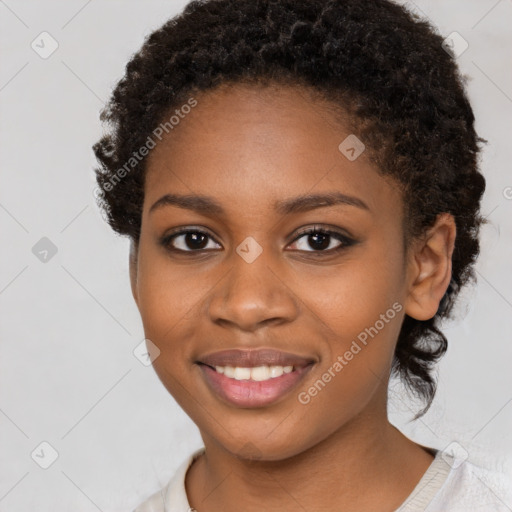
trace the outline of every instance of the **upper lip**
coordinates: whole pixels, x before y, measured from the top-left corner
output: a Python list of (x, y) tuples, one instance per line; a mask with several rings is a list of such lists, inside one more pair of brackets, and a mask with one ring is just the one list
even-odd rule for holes
[(197, 362), (212, 366), (252, 367), (263, 366), (287, 366), (302, 367), (314, 362), (313, 358), (304, 357), (294, 354), (266, 348), (260, 349), (233, 349), (220, 351), (201, 357)]

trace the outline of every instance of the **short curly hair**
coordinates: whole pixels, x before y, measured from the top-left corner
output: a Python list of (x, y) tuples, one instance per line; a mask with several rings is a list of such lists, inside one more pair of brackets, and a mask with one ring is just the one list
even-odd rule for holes
[(404, 7), (387, 0), (197, 0), (189, 3), (181, 13), (147, 36), (141, 49), (132, 56), (100, 117), (111, 129), (92, 147), (100, 165), (96, 170), (98, 204), (111, 227), (119, 234), (128, 236), (138, 247), (144, 191), (145, 158), (137, 152), (147, 144), (153, 131), (195, 92), (211, 90), (222, 84), (240, 84), (263, 85), (275, 83), (307, 88), (342, 111), (350, 113), (351, 130), (364, 142), (367, 154), (382, 175), (391, 177), (403, 192), (406, 250), (411, 240), (424, 234), (442, 212), (454, 215), (457, 231), (452, 263), (451, 282), (433, 319), (420, 321), (406, 315), (401, 328), (392, 365), (392, 375), (398, 375), (408, 390), (427, 404), (416, 418), (428, 411), (435, 394), (434, 366), (447, 350), (447, 340), (439, 328), (440, 319), (450, 317), (460, 287), (476, 279), (473, 267), (479, 252), (478, 230), (485, 220), (480, 214), (480, 203), (485, 187), (485, 180), (478, 168), (479, 145), (488, 142), (475, 133), (473, 112), (465, 92), (466, 77), (461, 75), (452, 54), (443, 48), (443, 38), (432, 25)]

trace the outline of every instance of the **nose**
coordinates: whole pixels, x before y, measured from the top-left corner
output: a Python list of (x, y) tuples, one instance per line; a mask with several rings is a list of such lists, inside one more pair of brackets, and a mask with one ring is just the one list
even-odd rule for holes
[(270, 324), (279, 325), (293, 321), (298, 315), (298, 300), (291, 287), (285, 283), (283, 273), (272, 267), (263, 252), (255, 261), (249, 263), (234, 253), (232, 267), (214, 290), (208, 304), (209, 314), (212, 321), (219, 325), (229, 325), (240, 330), (253, 332), (262, 327)]

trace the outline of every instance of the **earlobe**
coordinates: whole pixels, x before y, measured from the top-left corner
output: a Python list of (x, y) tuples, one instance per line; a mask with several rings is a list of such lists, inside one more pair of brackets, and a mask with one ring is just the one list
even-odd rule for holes
[(137, 267), (138, 261), (138, 246), (133, 240), (130, 242), (129, 265), (129, 269), (130, 279), (132, 294), (138, 307), (138, 290), (137, 283), (138, 271)]
[(420, 320), (427, 320), (433, 318), (437, 311), (439, 304), (449, 285), (452, 273), (452, 256), (455, 244), (456, 232), (455, 220), (450, 213), (438, 214), (435, 223), (420, 240), (416, 241), (411, 251), (408, 272), (409, 291), (405, 303), (405, 313), (411, 317)]

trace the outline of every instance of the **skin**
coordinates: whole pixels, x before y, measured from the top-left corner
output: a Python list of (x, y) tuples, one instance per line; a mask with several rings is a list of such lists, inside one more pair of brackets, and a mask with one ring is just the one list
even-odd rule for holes
[[(328, 112), (328, 105), (303, 89), (282, 86), (264, 88), (237, 84), (194, 95), (199, 104), (152, 150), (148, 158), (140, 242), (132, 247), (130, 262), (132, 291), (143, 321), (145, 335), (161, 350), (153, 365), (161, 381), (199, 429), (207, 451), (188, 470), (185, 484), (190, 505), (199, 512), (280, 510), (337, 511), (395, 510), (408, 497), (433, 460), (433, 456), (389, 423), (386, 410), (387, 386), (395, 346), (405, 313), (421, 321), (433, 317), (450, 281), (455, 228), (453, 216), (444, 213), (427, 233), (404, 251), (402, 226), (404, 201), (395, 182), (378, 174), (364, 153), (351, 162), (337, 148), (350, 132)], [(270, 347), (316, 359), (315, 365), (299, 386), (269, 406), (253, 409), (236, 407), (224, 401), (209, 389), (195, 360), (206, 354), (225, 349)], [(403, 309), (305, 406), (296, 397), (318, 380), (349, 347), (361, 331), (374, 324), (397, 301)], [(362, 199), (369, 210), (350, 205), (337, 205), (283, 215), (275, 213), (273, 202), (305, 194), (339, 192)], [(226, 211), (222, 214), (202, 214), (170, 204), (150, 212), (151, 205), (167, 193), (211, 195)], [(316, 226), (337, 230), (358, 242), (337, 253), (320, 251), (299, 229)], [(188, 252), (172, 253), (159, 242), (172, 228), (196, 227), (209, 232), (200, 254), (183, 236), (173, 239), (174, 246)], [(249, 264), (235, 250), (250, 235), (262, 249), (262, 253)], [(328, 249), (342, 245), (339, 239), (327, 237)]]

